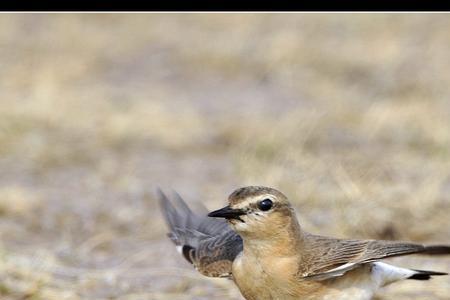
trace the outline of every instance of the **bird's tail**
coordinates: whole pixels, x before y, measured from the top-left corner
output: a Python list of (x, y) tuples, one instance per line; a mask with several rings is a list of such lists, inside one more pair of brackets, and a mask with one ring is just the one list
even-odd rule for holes
[[(425, 246), (425, 247), (424, 251), (423, 251), (418, 254), (433, 255), (449, 255), (450, 253), (450, 246), (448, 245), (428, 245), (430, 246)], [(431, 271), (421, 270), (416, 270), (412, 269), (411, 271), (416, 272), (407, 278), (407, 279), (422, 280), (427, 280), (431, 279), (431, 276), (437, 276), (448, 275), (448, 273)]]
[[(417, 270), (411, 269), (414, 273), (410, 276), (405, 279), (423, 280), (427, 280), (431, 279), (431, 276), (437, 276), (448, 275), (448, 273), (423, 270)], [(428, 245), (430, 246), (425, 246), (425, 247), (424, 251), (419, 253), (420, 254), (431, 255), (449, 255), (450, 253), (450, 246), (448, 245)]]
[(431, 276), (437, 276), (448, 275), (448, 273), (431, 271), (419, 270), (411, 270), (415, 272), (415, 273), (407, 278), (407, 279), (422, 280), (427, 280), (431, 279)]
[(421, 270), (417, 270), (399, 267), (391, 265), (386, 263), (380, 262), (373, 263), (374, 267), (372, 272), (382, 278), (382, 286), (401, 280), (407, 279), (422, 280), (429, 280), (433, 276), (443, 275), (447, 275), (447, 273)]

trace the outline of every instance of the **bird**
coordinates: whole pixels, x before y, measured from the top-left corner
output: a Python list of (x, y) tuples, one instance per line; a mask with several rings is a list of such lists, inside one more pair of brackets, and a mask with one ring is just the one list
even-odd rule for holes
[(205, 207), (201, 206), (201, 212), (194, 212), (176, 192), (172, 201), (159, 189), (158, 193), (161, 210), (170, 231), (168, 235), (184, 258), (202, 274), (211, 277), (225, 277), (234, 281), (244, 298), (248, 300), (291, 299), (352, 299), (361, 300), (372, 299), (378, 289), (391, 283), (406, 279), (427, 280), (434, 276), (449, 275), (443, 272), (409, 269), (382, 262), (383, 258), (413, 254), (441, 255), (450, 254), (450, 245), (425, 245), (411, 242), (378, 240), (342, 239), (308, 233), (300, 226), (295, 210), (285, 195), (276, 189), (262, 186), (248, 186), (236, 189), (228, 198), (228, 205), (220, 209), (208, 213)]

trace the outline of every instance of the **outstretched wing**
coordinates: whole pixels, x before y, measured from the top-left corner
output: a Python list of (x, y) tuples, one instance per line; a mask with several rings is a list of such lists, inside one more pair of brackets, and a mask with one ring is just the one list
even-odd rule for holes
[(450, 254), (450, 246), (426, 246), (419, 244), (405, 242), (401, 242), (377, 240), (349, 240), (337, 239), (314, 235), (309, 235), (306, 237), (308, 250), (303, 260), (299, 270), (299, 274), (303, 279), (322, 280), (340, 276), (353, 269), (361, 265), (389, 257), (418, 253), (427, 254)]
[(203, 214), (198, 214), (193, 212), (178, 194), (175, 195), (175, 207), (163, 192), (158, 191), (160, 204), (165, 219), (170, 229), (168, 235), (175, 244), (186, 260), (193, 264), (197, 270), (205, 276), (216, 277), (227, 277), (231, 275), (231, 269), (235, 257), (243, 250), (242, 238), (232, 230), (225, 220), (211, 218), (207, 217), (207, 212), (206, 208), (202, 208)]

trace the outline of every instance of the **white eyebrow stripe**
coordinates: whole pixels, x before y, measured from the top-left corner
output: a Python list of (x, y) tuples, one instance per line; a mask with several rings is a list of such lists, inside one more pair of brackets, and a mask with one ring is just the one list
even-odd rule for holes
[(254, 198), (249, 198), (251, 199), (248, 199), (237, 204), (233, 206), (233, 208), (240, 209), (248, 207), (250, 204), (254, 202), (253, 199)]
[(243, 201), (237, 204), (232, 206), (233, 208), (237, 209), (241, 209), (249, 207), (249, 205), (255, 203), (260, 200), (265, 199), (270, 199), (273, 201), (275, 201), (275, 197), (273, 195), (267, 194), (262, 194), (264, 195), (253, 196), (255, 197), (250, 197)]

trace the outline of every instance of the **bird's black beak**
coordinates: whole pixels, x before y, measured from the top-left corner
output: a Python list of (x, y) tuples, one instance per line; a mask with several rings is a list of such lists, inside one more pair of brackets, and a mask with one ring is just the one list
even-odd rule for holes
[(208, 214), (208, 217), (222, 218), (229, 219), (235, 219), (239, 220), (243, 222), (243, 221), (240, 217), (241, 215), (245, 215), (246, 213), (241, 209), (234, 209), (229, 206), (227, 206), (223, 208), (215, 211), (213, 211)]

